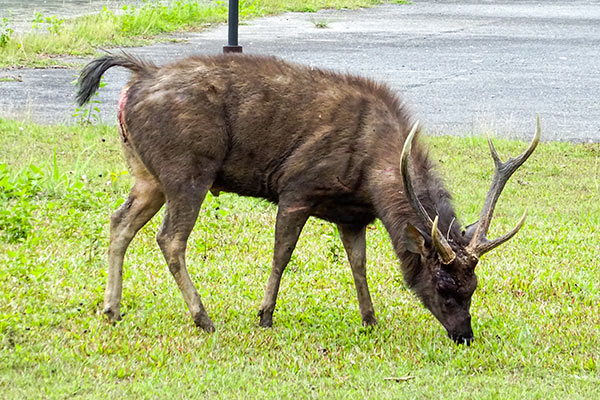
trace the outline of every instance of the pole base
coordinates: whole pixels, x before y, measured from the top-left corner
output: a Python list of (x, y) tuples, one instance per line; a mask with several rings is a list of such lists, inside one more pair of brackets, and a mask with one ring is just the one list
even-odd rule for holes
[(223, 53), (242, 53), (242, 46), (236, 45), (225, 45), (227, 46), (223, 46)]

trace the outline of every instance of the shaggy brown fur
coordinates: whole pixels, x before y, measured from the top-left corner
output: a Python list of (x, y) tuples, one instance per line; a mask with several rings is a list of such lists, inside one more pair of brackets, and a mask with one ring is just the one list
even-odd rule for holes
[[(83, 105), (97, 89), (100, 77), (109, 67), (122, 66), (133, 71), (133, 77), (124, 90), (120, 114), (124, 153), (136, 182), (127, 202), (112, 216), (108, 282), (105, 299), (105, 313), (113, 319), (119, 319), (123, 256), (133, 236), (166, 202), (166, 218), (157, 239), (195, 321), (203, 329), (210, 331), (214, 328), (187, 273), (184, 255), (186, 243), (206, 192), (228, 191), (247, 196), (261, 197), (278, 204), (273, 265), (259, 314), (261, 326), (271, 326), (281, 276), (307, 218), (315, 216), (337, 224), (353, 271), (363, 323), (375, 324), (376, 320), (367, 285), (365, 265), (365, 227), (376, 218), (382, 219), (401, 262), (406, 280), (423, 302), (444, 325), (455, 340), (470, 341), (472, 337), (468, 308), (476, 283), (473, 271), (477, 260), (462, 253), (466, 243), (451, 204), (450, 196), (435, 173), (425, 150), (417, 142), (412, 149), (411, 174), (419, 198), (430, 216), (439, 216), (440, 231), (448, 234), (448, 242), (457, 252), (457, 266), (443, 266), (431, 245), (429, 230), (417, 216), (405, 196), (399, 168), (400, 155), (411, 124), (410, 112), (388, 87), (366, 79), (289, 63), (270, 57), (228, 55), (194, 57), (160, 67), (127, 55), (109, 55), (93, 61), (82, 71), (77, 99)], [(442, 309), (449, 296), (455, 304), (452, 312)]]

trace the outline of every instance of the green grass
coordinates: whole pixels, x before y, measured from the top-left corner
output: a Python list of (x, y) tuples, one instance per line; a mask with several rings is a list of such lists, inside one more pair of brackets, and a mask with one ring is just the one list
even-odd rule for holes
[(315, 27), (320, 29), (324, 29), (329, 27), (329, 21), (328, 21), (325, 19), (312, 19), (311, 21)]
[[(124, 274), (123, 321), (113, 326), (101, 316), (106, 267), (109, 215), (125, 198), (130, 182), (120, 155), (116, 128), (45, 126), (0, 120), (0, 392), (3, 398), (226, 398), (476, 398), (591, 399), (598, 395), (600, 352), (600, 249), (600, 146), (542, 142), (529, 161), (512, 178), (500, 199), (490, 237), (508, 230), (528, 207), (528, 222), (514, 240), (486, 255), (478, 267), (479, 285), (471, 305), (476, 340), (471, 347), (456, 347), (446, 336), (443, 328), (406, 288), (384, 228), (377, 222), (368, 231), (368, 276), (379, 324), (374, 330), (361, 327), (354, 287), (344, 251), (330, 224), (311, 218), (283, 278), (273, 330), (258, 327), (257, 312), (269, 271), (276, 208), (266, 202), (227, 194), (207, 198), (188, 247), (189, 269), (218, 332), (209, 335), (193, 327), (184, 303), (155, 242), (160, 215), (141, 230), (128, 251)], [(427, 139), (453, 194), (464, 224), (475, 220), (491, 178), (492, 164), (484, 138), (434, 137)], [(500, 154), (515, 155), (527, 145), (519, 142), (496, 140)], [(414, 376), (404, 383), (384, 378)]]
[[(87, 56), (95, 54), (99, 48), (141, 45), (165, 38), (163, 34), (188, 30), (197, 31), (218, 23), (227, 22), (227, 1), (202, 2), (187, 0), (173, 0), (165, 2), (148, 1), (137, 7), (131, 6), (124, 6), (121, 14), (105, 9), (95, 14), (65, 20), (54, 17), (38, 15), (33, 24), (36, 28), (31, 32), (18, 34), (11, 30), (9, 19), (0, 20), (0, 67), (33, 66), (41, 67), (66, 63), (59, 56)], [(314, 12), (324, 8), (356, 8), (381, 4), (384, 0), (294, 0), (290, 1), (272, 0), (240, 0), (240, 17), (242, 21), (255, 17), (276, 14), (288, 11)]]

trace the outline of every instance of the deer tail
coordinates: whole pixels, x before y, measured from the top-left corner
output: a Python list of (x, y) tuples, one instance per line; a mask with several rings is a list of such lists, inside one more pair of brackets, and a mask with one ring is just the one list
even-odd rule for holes
[(76, 101), (79, 106), (85, 105), (99, 88), (102, 75), (110, 68), (114, 66), (124, 67), (130, 70), (139, 76), (150, 75), (157, 67), (153, 64), (130, 55), (123, 52), (121, 55), (115, 55), (109, 54), (94, 60), (87, 64), (81, 72), (78, 81), (78, 90), (76, 96)]

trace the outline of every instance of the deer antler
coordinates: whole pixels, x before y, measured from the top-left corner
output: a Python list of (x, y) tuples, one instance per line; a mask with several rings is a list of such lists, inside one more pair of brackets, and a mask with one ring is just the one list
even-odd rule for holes
[(538, 116), (536, 132), (528, 148), (522, 154), (515, 158), (509, 158), (506, 162), (502, 162), (490, 138), (488, 136), (488, 142), (491, 154), (495, 164), (495, 171), (490, 188), (486, 197), (483, 208), (480, 214), (480, 218), (467, 248), (468, 252), (478, 257), (507, 241), (517, 233), (524, 223), (527, 213), (525, 212), (516, 226), (508, 233), (494, 240), (488, 240), (486, 237), (491, 221), (496, 203), (506, 183), (511, 176), (528, 158), (533, 152), (539, 142), (541, 130), (539, 114)]
[(425, 225), (429, 228), (433, 225), (433, 222), (427, 213), (414, 191), (408, 170), (408, 159), (410, 155), (412, 147), (412, 142), (417, 133), (419, 121), (416, 121), (413, 125), (410, 132), (405, 141), (402, 152), (400, 165), (403, 182), (407, 197), (412, 207), (417, 213)]
[(427, 227), (433, 229), (431, 234), (433, 245), (444, 264), (449, 264), (454, 260), (455, 256), (454, 252), (438, 229), (438, 217), (436, 216), (434, 222), (430, 218), (415, 192), (410, 177), (408, 170), (408, 159), (410, 155), (412, 147), (412, 142), (417, 133), (419, 121), (416, 121), (413, 125), (409, 134), (405, 141), (401, 156), (400, 166), (405, 192), (408, 200), (415, 211), (422, 221)]

